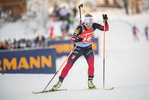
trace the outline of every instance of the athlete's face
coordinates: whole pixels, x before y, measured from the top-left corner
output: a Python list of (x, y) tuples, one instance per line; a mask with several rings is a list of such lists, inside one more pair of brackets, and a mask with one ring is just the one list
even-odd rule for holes
[(91, 22), (89, 23), (85, 23), (85, 26), (87, 29), (88, 30), (91, 28), (93, 23)]

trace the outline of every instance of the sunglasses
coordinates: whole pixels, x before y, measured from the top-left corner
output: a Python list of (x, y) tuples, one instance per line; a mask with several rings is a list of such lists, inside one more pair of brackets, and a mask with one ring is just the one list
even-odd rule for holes
[(92, 26), (92, 24), (90, 24), (86, 23), (87, 26)]

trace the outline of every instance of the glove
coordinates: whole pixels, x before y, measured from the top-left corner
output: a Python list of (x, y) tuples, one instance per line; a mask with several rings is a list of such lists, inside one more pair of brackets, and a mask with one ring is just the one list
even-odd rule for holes
[(81, 37), (77, 38), (76, 38), (75, 42), (82, 42), (83, 38)]
[(108, 23), (107, 22), (108, 18), (107, 15), (108, 14), (102, 14), (104, 22)]

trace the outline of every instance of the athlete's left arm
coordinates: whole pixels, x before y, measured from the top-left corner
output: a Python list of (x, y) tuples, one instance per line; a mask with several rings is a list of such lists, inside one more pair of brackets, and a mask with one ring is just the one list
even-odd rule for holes
[[(104, 26), (102, 25), (97, 23), (93, 23), (93, 28), (94, 30), (98, 29), (102, 31), (104, 30)], [(105, 31), (108, 31), (109, 30), (109, 26), (107, 21), (105, 24)]]

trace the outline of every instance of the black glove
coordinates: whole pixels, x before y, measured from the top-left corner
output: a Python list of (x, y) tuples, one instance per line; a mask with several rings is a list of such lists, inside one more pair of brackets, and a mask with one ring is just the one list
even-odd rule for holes
[(102, 14), (104, 22), (108, 23), (107, 22), (108, 18), (107, 15), (108, 14)]
[(81, 37), (80, 37), (76, 39), (75, 42), (82, 42), (83, 38)]

